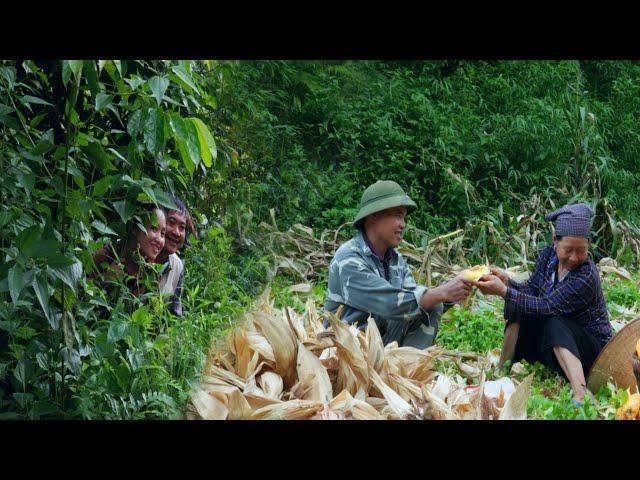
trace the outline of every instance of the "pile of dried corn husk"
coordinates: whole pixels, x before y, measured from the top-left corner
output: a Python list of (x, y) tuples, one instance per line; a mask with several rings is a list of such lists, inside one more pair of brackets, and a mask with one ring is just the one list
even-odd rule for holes
[[(399, 347), (394, 343), (384, 346), (376, 324), (371, 318), (365, 332), (344, 324), (334, 315), (327, 316), (331, 327), (326, 330), (312, 300), (307, 301), (305, 314), (298, 314), (288, 307), (278, 312), (264, 299), (260, 308), (246, 315), (245, 321), (228, 336), (224, 345), (212, 349), (201, 383), (193, 392), (186, 413), (187, 419), (489, 419), (493, 418), (524, 419), (531, 378), (525, 379), (517, 388), (510, 379), (489, 389), (483, 377), (487, 359), (474, 354), (448, 352), (437, 346), (422, 351), (411, 347)], [(469, 385), (461, 378), (450, 378), (433, 370), (435, 357), (454, 358), (469, 376), (478, 376), (480, 385)], [(462, 362), (475, 358), (476, 366)]]

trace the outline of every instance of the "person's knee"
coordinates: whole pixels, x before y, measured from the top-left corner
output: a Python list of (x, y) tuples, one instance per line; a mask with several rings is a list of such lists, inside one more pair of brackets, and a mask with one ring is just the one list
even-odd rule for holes
[(564, 328), (564, 319), (560, 317), (557, 316), (547, 319), (544, 325), (542, 335), (543, 333), (543, 339), (546, 340), (553, 336), (554, 333), (560, 329)]

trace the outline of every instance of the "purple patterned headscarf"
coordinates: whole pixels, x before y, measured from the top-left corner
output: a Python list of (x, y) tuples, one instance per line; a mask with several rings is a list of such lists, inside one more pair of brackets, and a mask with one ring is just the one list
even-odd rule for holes
[(566, 236), (590, 238), (590, 234), (591, 220), (594, 214), (592, 209), (587, 203), (579, 203), (565, 206), (546, 215), (545, 219), (549, 221), (554, 221), (557, 236)]

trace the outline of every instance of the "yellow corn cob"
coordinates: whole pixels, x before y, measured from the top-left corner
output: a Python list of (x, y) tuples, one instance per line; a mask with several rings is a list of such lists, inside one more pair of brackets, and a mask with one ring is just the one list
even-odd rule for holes
[(463, 278), (474, 281), (478, 281), (481, 277), (490, 273), (489, 267), (485, 265), (477, 265), (468, 269), (463, 272)]

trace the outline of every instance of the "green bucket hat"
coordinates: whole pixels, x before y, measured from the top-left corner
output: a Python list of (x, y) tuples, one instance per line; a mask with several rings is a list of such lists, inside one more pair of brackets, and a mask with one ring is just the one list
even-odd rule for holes
[(365, 217), (374, 213), (391, 208), (402, 206), (407, 207), (407, 213), (412, 213), (418, 206), (407, 196), (402, 188), (395, 181), (377, 181), (366, 189), (363, 194), (359, 206), (359, 211), (353, 223), (355, 227), (359, 228)]

